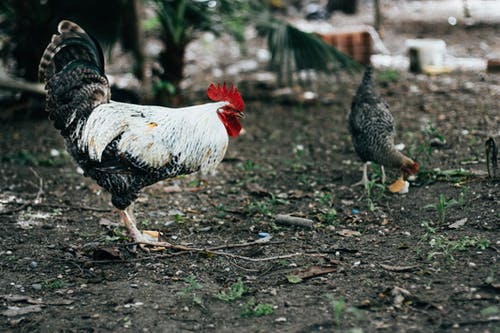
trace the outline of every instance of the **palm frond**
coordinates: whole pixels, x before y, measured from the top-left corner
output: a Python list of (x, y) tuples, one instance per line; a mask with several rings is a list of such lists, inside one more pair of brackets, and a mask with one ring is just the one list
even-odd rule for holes
[(271, 54), (270, 65), (271, 69), (278, 73), (278, 77), (280, 82), (286, 77), (289, 83), (293, 80), (293, 74), (303, 70), (312, 70), (324, 73), (332, 73), (341, 69), (346, 69), (350, 71), (361, 69), (361, 65), (348, 56), (322, 41), (316, 34), (302, 31), (290, 24), (276, 19), (270, 19), (269, 17), (259, 20), (257, 27), (260, 33), (267, 36), (268, 47)]

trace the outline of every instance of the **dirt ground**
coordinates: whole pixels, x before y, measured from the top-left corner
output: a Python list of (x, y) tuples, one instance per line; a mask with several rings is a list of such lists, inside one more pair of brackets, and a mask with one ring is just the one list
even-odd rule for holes
[[(110, 205), (108, 194), (76, 172), (76, 167), (65, 152), (61, 138), (46, 119), (15, 121), (0, 123), (0, 234), (0, 332), (13, 332), (341, 332), (500, 332), (499, 273), (500, 181), (487, 178), (484, 143), (489, 135), (498, 138), (500, 118), (500, 74), (458, 72), (432, 77), (378, 69), (376, 76), (380, 93), (386, 98), (397, 121), (397, 143), (405, 143), (404, 152), (420, 161), (421, 171), (405, 195), (392, 194), (382, 185), (376, 168), (371, 168), (370, 190), (350, 186), (361, 178), (361, 165), (353, 150), (346, 127), (347, 111), (362, 74), (342, 75), (323, 84), (318, 103), (280, 103), (272, 99), (258, 99), (256, 89), (249, 94), (244, 134), (230, 142), (227, 156), (214, 175), (195, 175), (158, 183), (146, 189), (136, 203), (135, 209), (141, 229), (158, 230), (166, 241), (199, 249), (195, 251), (145, 252), (130, 243), (122, 227), (114, 223), (118, 217)], [(285, 226), (275, 220), (278, 214), (290, 214), (314, 221), (311, 228)], [(390, 182), (398, 175), (393, 171), (388, 173)], [(481, 36), (481, 27), (474, 30), (474, 36)], [(485, 33), (499, 29), (486, 26)]]

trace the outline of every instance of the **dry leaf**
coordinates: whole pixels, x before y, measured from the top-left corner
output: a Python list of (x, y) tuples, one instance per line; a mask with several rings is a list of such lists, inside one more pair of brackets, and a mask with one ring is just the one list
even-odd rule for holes
[(387, 270), (397, 272), (407, 271), (415, 269), (417, 267), (416, 265), (406, 266), (395, 266), (383, 264), (380, 264), (381, 267)]
[(160, 234), (158, 231), (147, 230), (143, 230), (142, 233), (146, 240), (152, 242), (158, 242)]
[(295, 272), (291, 275), (289, 276), (293, 276), (302, 279), (306, 279), (321, 275), (327, 274), (335, 271), (336, 269), (335, 267), (331, 267), (327, 266), (328, 267), (318, 266), (311, 266), (306, 269)]
[(267, 196), (269, 195), (269, 191), (268, 191), (263, 188), (258, 184), (252, 183), (248, 183), (246, 186), (247, 190), (251, 193), (255, 195), (262, 196)]
[(163, 191), (167, 193), (175, 193), (184, 191), (182, 189), (179, 185), (175, 184), (176, 185), (167, 186), (163, 188)]
[(401, 177), (395, 181), (395, 182), (388, 186), (388, 189), (393, 193), (398, 193), (403, 190), (405, 186), (405, 182), (403, 178)]
[(361, 236), (361, 233), (358, 231), (347, 229), (343, 229), (338, 231), (337, 230), (337, 234), (344, 237), (350, 237), (357, 236), (355, 237)]
[(463, 226), (467, 222), (468, 218), (463, 218), (449, 225), (448, 228), (453, 229), (457, 229)]

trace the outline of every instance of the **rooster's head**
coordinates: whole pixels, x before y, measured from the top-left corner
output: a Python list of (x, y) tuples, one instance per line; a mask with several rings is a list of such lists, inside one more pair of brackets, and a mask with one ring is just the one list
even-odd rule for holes
[(225, 81), (223, 85), (217, 84), (210, 84), (207, 90), (207, 94), (210, 99), (214, 101), (225, 101), (228, 103), (218, 110), (218, 116), (226, 128), (229, 136), (236, 137), (240, 132), (242, 127), (238, 118), (244, 117), (243, 108), (244, 110), (244, 102), (238, 90), (232, 84), (228, 88)]

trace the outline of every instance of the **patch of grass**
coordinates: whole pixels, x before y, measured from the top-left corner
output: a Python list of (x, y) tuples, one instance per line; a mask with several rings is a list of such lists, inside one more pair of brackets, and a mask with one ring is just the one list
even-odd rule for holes
[(225, 291), (222, 291), (216, 295), (216, 298), (223, 301), (227, 302), (231, 302), (236, 300), (242, 297), (247, 291), (247, 289), (241, 279), (239, 277), (238, 281), (231, 285), (230, 290), (227, 294)]
[(216, 217), (220, 218), (224, 218), (226, 216), (227, 212), (225, 206), (221, 203), (217, 205), (216, 210)]
[(368, 209), (373, 213), (376, 209), (376, 204), (383, 196), (384, 191), (386, 187), (382, 184), (378, 183), (373, 179), (372, 179), (368, 181), (366, 190), (367, 192), (367, 201)]
[(255, 303), (255, 299), (252, 297), (250, 300), (242, 305), (241, 314), (242, 317), (249, 317), (254, 316), (258, 317), (272, 314), (273, 312), (273, 305), (268, 303)]
[[(346, 313), (354, 314), (358, 319), (362, 319), (363, 317), (361, 310), (355, 307), (346, 306), (345, 298), (334, 299), (332, 295), (326, 295), (327, 298), (330, 304), (334, 317), (335, 326), (340, 327), (344, 319)], [(356, 329), (352, 329), (349, 331), (356, 331)]]
[(60, 289), (64, 287), (66, 283), (61, 279), (54, 279), (56, 280), (47, 281), (43, 284), (43, 288), (46, 289), (54, 290), (56, 289)]
[(335, 225), (337, 221), (337, 211), (333, 208), (329, 209), (326, 212), (322, 213), (320, 217), (322, 221), (328, 225)]
[(459, 195), (458, 203), (459, 203), (463, 210), (464, 208), (465, 210), (467, 203), (467, 196), (469, 189), (467, 186), (463, 186), (461, 191)]
[(188, 285), (183, 288), (182, 288), (180, 293), (185, 296), (190, 296), (193, 302), (194, 303), (202, 307), (203, 307), (203, 303), (202, 299), (198, 294), (197, 296), (196, 291), (201, 289), (203, 288), (202, 286), (194, 275), (190, 275), (184, 279), (184, 282)]
[(331, 205), (333, 197), (331, 193), (325, 192), (315, 192), (315, 196), (319, 201), (322, 205), (327, 205), (327, 206)]
[(53, 156), (49, 153), (43, 153), (35, 154), (28, 150), (22, 148), (22, 150), (3, 156), (0, 159), (1, 161), (18, 165), (35, 166), (61, 166), (66, 164), (69, 160), (69, 155), (64, 151), (58, 152), (56, 156)]
[(458, 251), (465, 251), (471, 248), (482, 250), (487, 249), (490, 245), (490, 241), (486, 239), (478, 238), (480, 237), (471, 238), (468, 236), (462, 237), (456, 240), (453, 240), (443, 235), (438, 235), (430, 238), (429, 244), (434, 251), (429, 252), (427, 256), (427, 260), (433, 260), (437, 254), (441, 254), (445, 257), (453, 261), (455, 260), (454, 253)]
[(435, 204), (430, 204), (425, 206), (425, 208), (434, 208), (439, 214), (439, 225), (443, 225), (446, 219), (446, 213), (449, 208), (458, 204), (459, 203), (456, 199), (451, 199), (447, 200), (445, 196), (441, 193), (438, 198), (438, 202)]
[(271, 216), (274, 211), (274, 208), (278, 205), (288, 205), (289, 203), (287, 200), (279, 198), (275, 195), (271, 193), (269, 197), (264, 198), (263, 200), (251, 202), (246, 206), (246, 212), (250, 215), (260, 214), (266, 216)]
[(255, 171), (259, 168), (259, 165), (256, 163), (250, 160), (245, 160), (245, 161), (241, 166), (242, 170), (243, 169), (247, 175)]
[(196, 290), (198, 290), (202, 288), (202, 285), (198, 282), (196, 277), (194, 275), (190, 275), (184, 279), (184, 281), (187, 285), (187, 286), (181, 289), (181, 293), (186, 295), (191, 293)]
[(182, 224), (186, 221), (184, 221), (184, 216), (181, 214), (176, 214), (174, 215), (174, 219), (178, 224)]
[(396, 83), (398, 82), (400, 77), (400, 73), (397, 71), (393, 69), (386, 69), (386, 70), (379, 72), (377, 76), (377, 80), (384, 86), (388, 86), (389, 83)]

